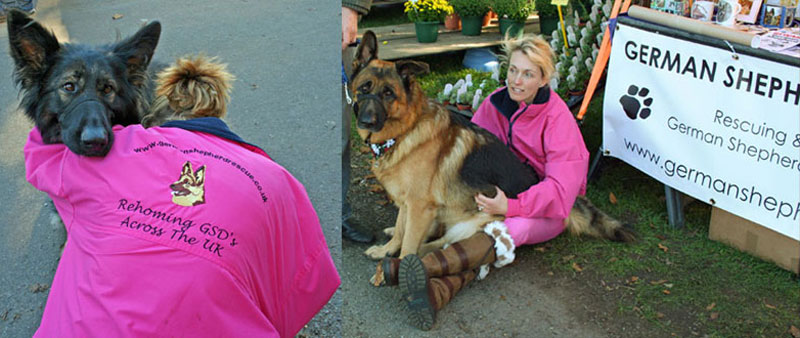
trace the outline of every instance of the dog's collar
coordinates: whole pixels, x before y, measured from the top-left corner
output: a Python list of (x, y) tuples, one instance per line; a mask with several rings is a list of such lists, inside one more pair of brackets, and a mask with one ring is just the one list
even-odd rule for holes
[(368, 144), (373, 154), (373, 157), (377, 159), (378, 158), (387, 153), (391, 150), (390, 148), (396, 144), (395, 139), (391, 139), (379, 144), (372, 143), (368, 143)]

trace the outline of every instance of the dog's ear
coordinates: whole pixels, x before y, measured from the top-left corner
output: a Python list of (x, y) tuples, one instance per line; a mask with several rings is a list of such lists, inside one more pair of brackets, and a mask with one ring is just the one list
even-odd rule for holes
[(158, 21), (154, 21), (141, 28), (136, 34), (112, 46), (113, 52), (119, 57), (123, 59), (126, 64), (130, 82), (136, 86), (143, 86), (146, 78), (146, 70), (151, 60), (160, 37), (161, 31), (161, 26)]
[(350, 79), (354, 78), (358, 73), (362, 69), (368, 65), (370, 61), (377, 58), (378, 47), (377, 38), (373, 31), (370, 30), (365, 32), (358, 47), (353, 63), (352, 71), (350, 77)]
[(181, 177), (185, 176), (192, 177), (193, 177), (194, 172), (192, 168), (191, 163), (188, 161), (186, 161), (183, 166), (182, 169)]
[(194, 174), (195, 181), (195, 185), (199, 186), (204, 184), (205, 172), (206, 167), (204, 166), (200, 166)]
[(423, 62), (416, 61), (410, 60), (400, 60), (395, 63), (395, 67), (397, 72), (401, 77), (406, 88), (406, 90), (410, 89), (411, 83), (413, 78), (417, 76), (427, 74), (430, 68), (428, 64)]
[(61, 48), (57, 39), (53, 33), (47, 30), (40, 24), (29, 17), (25, 13), (15, 10), (11, 10), (8, 14), (8, 21), (7, 26), (10, 45), (10, 53), (15, 62), (18, 79), (22, 84), (23, 88), (28, 88), (30, 83), (45, 74), (47, 69), (52, 61), (54, 56)]

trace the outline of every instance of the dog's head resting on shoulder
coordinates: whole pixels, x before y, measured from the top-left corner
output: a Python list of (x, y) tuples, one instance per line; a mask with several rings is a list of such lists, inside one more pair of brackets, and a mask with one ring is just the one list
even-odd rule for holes
[(406, 127), (411, 125), (407, 119), (416, 119), (410, 113), (422, 111), (416, 105), (423, 105), (427, 101), (416, 80), (416, 76), (429, 72), (429, 67), (426, 63), (410, 60), (401, 60), (393, 62), (378, 59), (378, 43), (376, 35), (371, 31), (367, 31), (363, 36), (360, 44), (357, 50), (350, 76), (350, 91), (355, 97), (354, 112), (357, 118), (357, 125), (362, 138), (370, 142), (377, 143), (393, 138), (392, 134), (401, 134), (401, 130), (391, 130), (402, 126)]
[(186, 56), (177, 59), (173, 65), (158, 73), (156, 97), (147, 116), (143, 119), (142, 124), (146, 127), (157, 126), (172, 120), (183, 120), (201, 117), (225, 117), (232, 87), (234, 76), (227, 71), (227, 65), (219, 62), (216, 57), (208, 57), (204, 55)]
[(116, 43), (98, 46), (92, 46), (59, 42), (54, 34), (22, 12), (10, 10), (7, 25), (11, 56), (15, 64), (14, 77), (21, 90), (22, 99), (20, 107), (29, 118), (34, 121), (45, 143), (63, 143), (74, 153), (87, 156), (104, 156), (109, 150), (113, 141), (112, 126), (116, 124), (127, 125), (139, 123), (150, 102), (148, 91), (150, 81), (147, 70), (160, 36), (161, 26), (159, 22), (152, 22), (144, 26), (132, 36)]

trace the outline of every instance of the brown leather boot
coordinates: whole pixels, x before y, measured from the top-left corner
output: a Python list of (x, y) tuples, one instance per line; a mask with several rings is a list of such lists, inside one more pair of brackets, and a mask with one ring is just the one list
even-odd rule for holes
[(456, 274), (430, 278), (427, 274), (428, 271), (419, 257), (415, 255), (408, 255), (400, 262), (399, 273), (401, 277), (399, 281), (400, 287), (405, 293), (410, 313), (411, 322), (416, 327), (423, 330), (431, 329), (435, 321), (436, 312), (445, 306), (465, 286), (476, 277), (476, 271), (469, 269)]
[[(483, 232), (479, 232), (468, 238), (452, 244), (445, 249), (436, 250), (425, 255), (421, 260), (430, 277), (435, 277), (455, 274), (465, 270), (474, 269), (482, 265), (492, 263), (497, 259), (494, 247), (495, 239)], [(377, 265), (375, 274), (370, 280), (375, 286), (390, 285), (398, 285), (398, 269), (401, 259), (388, 257), (383, 259)]]

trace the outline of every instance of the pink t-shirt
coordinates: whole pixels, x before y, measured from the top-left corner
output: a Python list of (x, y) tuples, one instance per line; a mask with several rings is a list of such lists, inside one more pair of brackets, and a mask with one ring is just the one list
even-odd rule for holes
[(106, 157), (94, 158), (75, 155), (62, 144), (43, 144), (39, 131), (33, 128), (24, 149), (28, 182), (51, 196), (65, 224), (68, 238), (52, 284), (37, 337), (83, 337), (87, 336), (124, 337), (160, 336), (167, 337), (239, 337), (293, 336), (323, 307), (341, 282), (329, 253), (317, 216), (302, 185), (288, 172), (255, 147), (203, 132), (193, 132), (178, 128), (144, 128), (135, 125), (127, 127), (114, 126), (114, 146)]

